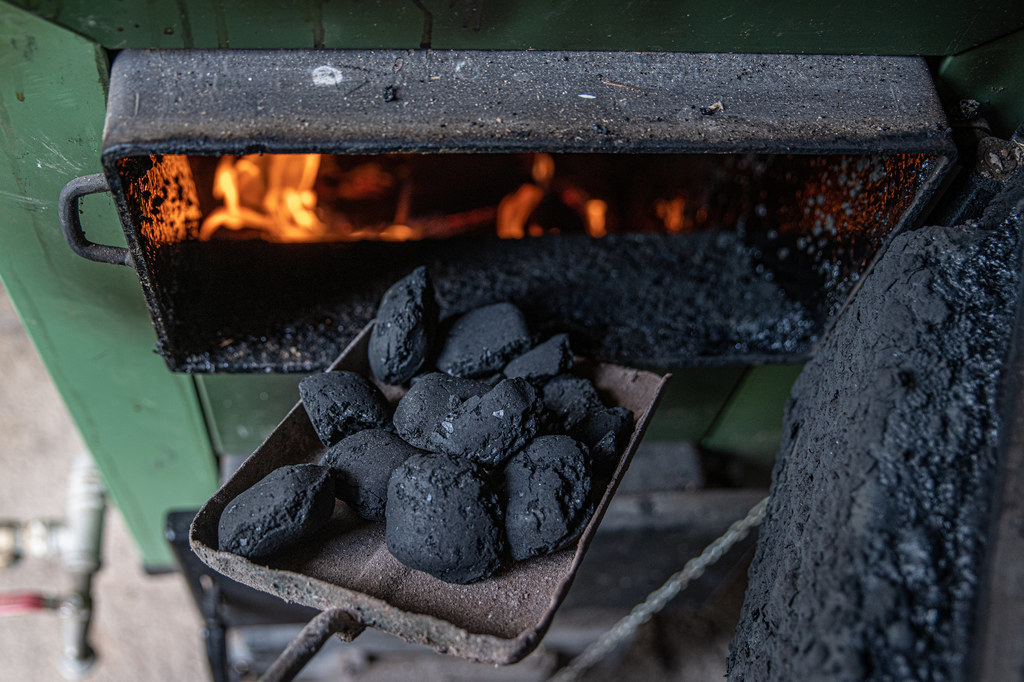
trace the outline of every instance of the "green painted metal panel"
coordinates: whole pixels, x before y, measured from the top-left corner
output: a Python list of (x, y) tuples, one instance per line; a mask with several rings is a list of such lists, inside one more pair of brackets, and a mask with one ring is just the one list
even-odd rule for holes
[(718, 367), (714, 368), (679, 368), (671, 370), (672, 378), (662, 395), (656, 412), (645, 435), (645, 440), (697, 442), (704, 436), (746, 372), (746, 367)]
[(1010, 35), (959, 55), (944, 59), (937, 70), (938, 82), (947, 95), (960, 99), (975, 99), (981, 104), (981, 114), (988, 119), (994, 133), (1005, 138), (1009, 137), (1024, 124), (1024, 31), (1018, 31)]
[[(298, 401), (298, 383), (304, 377), (295, 375), (194, 375), (215, 450), (220, 454), (245, 455), (256, 449)], [(673, 378), (663, 394), (657, 411), (645, 435), (646, 440), (697, 442), (707, 433), (748, 369), (744, 367), (723, 367), (719, 368), (681, 368), (671, 370)], [(765, 406), (772, 415), (781, 410), (781, 404)]]
[[(190, 377), (171, 375), (154, 351), (155, 336), (135, 273), (130, 269), (88, 262), (73, 254), (63, 240), (57, 216), (57, 197), (63, 185), (76, 176), (99, 171), (107, 66), (103, 50), (86, 40), (10, 5), (0, 3), (0, 277), (97, 463), (113, 500), (122, 512), (148, 565), (161, 566), (173, 563), (162, 532), (166, 510), (199, 506), (217, 487), (216, 467)], [(82, 219), (91, 240), (123, 245), (123, 233), (109, 196), (94, 196), (82, 201)]]
[(1019, 0), (990, 0), (981, 4), (950, 0), (909, 0), (896, 4), (884, 0), (832, 3), (809, 0), (766, 2), (759, 0), (689, 0), (669, 3), (662, 0), (522, 0), (515, 2), (421, 0), (430, 15), (431, 31), (426, 32), (427, 18), (412, 0), (297, 0), (179, 0), (164, 2), (129, 3), (122, 0), (15, 0), (17, 4), (112, 49), (193, 47), (272, 48), (416, 48), (428, 37), (434, 48), (523, 49), (578, 49), (899, 54), (953, 55), (1024, 26), (1024, 11)]
[(700, 443), (704, 448), (729, 453), (770, 466), (781, 442), (781, 431), (784, 408), (796, 378), (803, 369), (802, 365), (755, 366), (749, 370), (712, 427)]
[(195, 379), (210, 429), (210, 436), (218, 454), (246, 455), (252, 452), (259, 446), (299, 400), (298, 385), (303, 377), (299, 375), (196, 375)]

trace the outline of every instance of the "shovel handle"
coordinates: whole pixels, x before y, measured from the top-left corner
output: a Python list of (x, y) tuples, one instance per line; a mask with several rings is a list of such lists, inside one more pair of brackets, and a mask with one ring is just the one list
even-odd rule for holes
[(351, 641), (366, 628), (343, 609), (336, 608), (323, 611), (312, 619), (259, 679), (259, 682), (290, 682), (315, 655), (332, 635), (337, 634), (346, 641)]

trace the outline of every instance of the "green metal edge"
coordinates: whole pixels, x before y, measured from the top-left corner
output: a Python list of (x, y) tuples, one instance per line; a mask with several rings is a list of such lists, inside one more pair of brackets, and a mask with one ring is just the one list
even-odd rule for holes
[[(172, 566), (174, 562), (163, 535), (164, 516), (170, 508), (197, 508), (217, 489), (217, 470), (191, 378), (169, 373), (162, 359), (154, 354), (155, 336), (135, 273), (131, 269), (88, 262), (73, 254), (64, 241), (58, 220), (57, 198), (64, 183), (77, 176), (99, 171), (107, 71), (105, 52), (92, 42), (0, 1), (0, 278), (100, 469), (110, 495), (122, 513), (149, 567)], [(90, 238), (101, 243), (124, 244), (124, 236), (110, 197), (100, 195), (83, 200), (82, 219)]]
[(706, 368), (674, 368), (668, 371), (672, 376), (664, 390), (657, 409), (645, 434), (645, 441), (698, 442), (712, 426), (718, 414), (722, 411), (746, 372), (747, 367), (710, 367)]
[(952, 98), (977, 100), (981, 105), (980, 113), (989, 121), (993, 133), (1001, 137), (1008, 138), (1024, 124), (1024, 29), (974, 49), (942, 60), (937, 70), (937, 83), (941, 92)]
[(194, 376), (214, 447), (219, 455), (247, 455), (253, 452), (270, 434), (299, 400), (298, 385), (303, 375), (272, 375), (213, 374)]
[(745, 375), (731, 398), (700, 443), (702, 447), (719, 452), (730, 453), (769, 470), (781, 442), (784, 407), (791, 393), (792, 387), (804, 365), (753, 366)]
[(177, 0), (160, 3), (113, 0), (13, 0), (18, 5), (110, 48), (415, 48), (428, 44), (435, 48), (773, 52), (942, 55), (956, 54), (1024, 26), (1024, 15), (1018, 0), (990, 0), (981, 4), (951, 0), (907, 0), (897, 5), (885, 0), (839, 3), (804, 0), (765, 2), (758, 0), (694, 0), (683, 3), (643, 0), (627, 3), (610, 0), (521, 0), (517, 2), (451, 2), (447, 0), (363, 0), (359, 2), (315, 0)]

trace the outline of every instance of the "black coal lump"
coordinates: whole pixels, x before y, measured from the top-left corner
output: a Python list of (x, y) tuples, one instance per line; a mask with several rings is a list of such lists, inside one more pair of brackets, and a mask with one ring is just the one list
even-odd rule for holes
[(555, 377), (545, 384), (542, 390), (543, 402), (551, 429), (565, 433), (573, 429), (593, 411), (603, 409), (603, 405), (596, 389), (589, 380), (569, 374), (563, 374)]
[(389, 288), (382, 298), (378, 307), (376, 319), (368, 344), (368, 357), (371, 370), (377, 379), (389, 384), (401, 384), (412, 378), (423, 365), (430, 352), (438, 320), (439, 312), (433, 285), (427, 269), (421, 266)]
[(504, 369), (504, 376), (509, 377), (521, 377), (531, 381), (541, 381), (565, 372), (572, 368), (574, 359), (567, 334), (558, 334), (509, 362)]
[(505, 515), (505, 526), (511, 557), (517, 561), (555, 551), (579, 535), (590, 516), (594, 505), (590, 502), (591, 482), (584, 447), (568, 436), (555, 435), (536, 438), (521, 452), (510, 459), (504, 470), (508, 500)]
[(425, 450), (436, 450), (431, 435), (440, 425), (442, 420), (468, 398), (485, 394), (491, 389), (488, 385), (474, 380), (455, 377), (441, 373), (424, 374), (415, 380), (411, 388), (401, 399), (396, 407), (393, 418), (395, 428), (399, 435), (410, 444)]
[(365, 429), (384, 427), (388, 423), (390, 410), (386, 398), (374, 384), (358, 374), (347, 371), (333, 371), (307, 377), (300, 382), (299, 391), (305, 409), (321, 441), (330, 447), (346, 436)]
[(434, 445), (439, 451), (468, 458), (484, 466), (495, 467), (521, 448), (536, 435), (539, 427), (538, 421), (540, 402), (533, 388), (523, 378), (505, 379), (484, 395), (470, 397), (445, 417), (432, 435)]
[(334, 484), (327, 468), (312, 463), (280, 467), (230, 501), (221, 514), (218, 526), (218, 545), (221, 550), (252, 558), (261, 558), (298, 544), (322, 527), (331, 517), (335, 504)]
[(391, 473), (409, 457), (423, 452), (392, 433), (381, 429), (368, 429), (344, 438), (328, 450), (322, 461), (334, 477), (336, 496), (350, 505), (363, 518), (375, 521), (384, 521), (388, 483)]
[(589, 447), (594, 469), (601, 474), (610, 473), (634, 429), (634, 417), (631, 411), (622, 407), (593, 409), (570, 430), (569, 434)]
[(455, 376), (476, 377), (500, 371), (508, 362), (532, 344), (523, 314), (512, 303), (499, 303), (471, 310), (453, 323), (435, 366), (440, 370)]
[(465, 584), (479, 581), (493, 575), (501, 566), (505, 548), (505, 536), (500, 504), (497, 495), (491, 488), (482, 469), (467, 459), (440, 455), (425, 454), (412, 456), (395, 470), (389, 482), (386, 515), (386, 543), (391, 554), (408, 567), (425, 572), (447, 582)]

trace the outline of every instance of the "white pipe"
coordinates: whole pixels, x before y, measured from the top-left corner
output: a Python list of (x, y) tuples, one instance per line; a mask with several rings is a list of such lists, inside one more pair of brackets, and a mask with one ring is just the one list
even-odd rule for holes
[(104, 486), (90, 454), (83, 451), (74, 459), (68, 478), (68, 489), (64, 530), (61, 536), (61, 554), (63, 567), (71, 574), (92, 574), (99, 570), (101, 563), (101, 546), (106, 503)]
[(89, 453), (83, 451), (74, 460), (69, 475), (65, 526), (61, 538), (62, 564), (73, 580), (73, 593), (63, 601), (60, 611), (62, 620), (62, 655), (59, 668), (66, 678), (78, 679), (87, 673), (95, 661), (95, 653), (87, 640), (92, 617), (92, 577), (101, 565), (101, 550), (106, 499), (101, 477)]

